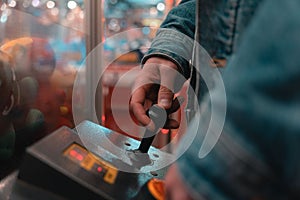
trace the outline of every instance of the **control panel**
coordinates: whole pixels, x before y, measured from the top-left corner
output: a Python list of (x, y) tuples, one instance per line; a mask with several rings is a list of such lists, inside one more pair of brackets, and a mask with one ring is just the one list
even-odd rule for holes
[(114, 184), (117, 176), (118, 174), (118, 169), (107, 162), (103, 160), (96, 156), (80, 145), (76, 143), (72, 143), (64, 152), (64, 156), (65, 156), (84, 169), (98, 177), (107, 183), (112, 184)]
[[(144, 184), (154, 178), (159, 179), (163, 179), (167, 169), (166, 163), (171, 163), (172, 155), (155, 148), (151, 146), (145, 156), (141, 156), (134, 151), (138, 148), (141, 142), (123, 135), (101, 126), (85, 120), (74, 129), (63, 127), (43, 139), (27, 149), (23, 163), (20, 169), (17, 181), (37, 188), (46, 191), (45, 194), (51, 193), (64, 199), (120, 199), (129, 200), (136, 196)], [(79, 134), (79, 131), (85, 133), (86, 138), (82, 139)], [(29, 199), (34, 199), (36, 192)], [(25, 188), (26, 192), (31, 191)], [(35, 198), (40, 199), (41, 195)]]

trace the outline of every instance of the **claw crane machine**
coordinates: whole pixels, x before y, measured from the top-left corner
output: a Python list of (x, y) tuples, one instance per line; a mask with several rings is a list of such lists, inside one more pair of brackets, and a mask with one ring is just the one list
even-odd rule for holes
[(129, 132), (139, 132), (137, 128), (126, 121), (128, 117), (128, 103), (124, 96), (128, 95), (133, 80), (140, 61), (155, 34), (155, 30), (160, 24), (167, 13), (178, 1), (172, 0), (153, 0), (149, 1), (133, 0), (65, 0), (61, 1), (55, 0), (2, 0), (0, 4), (0, 50), (12, 56), (17, 80), (23, 88), (21, 98), (22, 102), (15, 110), (12, 116), (17, 132), (26, 130), (26, 134), (20, 134), (21, 141), (30, 144), (64, 125), (73, 128), (83, 119), (88, 119), (125, 134)]
[(4, 0), (0, 2), (0, 50), (11, 58), (11, 65), (10, 69), (14, 72), (14, 80), (11, 84), (15, 86), (12, 92), (12, 108), (8, 116), (10, 119), (13, 127), (16, 140), (15, 148), (27, 146), (52, 132), (62, 126), (74, 127), (74, 123), (72, 109), (72, 96), (73, 84), (78, 70), (84, 63), (86, 55), (86, 49), (84, 19), (84, 1), (74, 1), (36, 0)]
[[(168, 153), (160, 151), (154, 148), (149, 148), (149, 157), (141, 158), (129, 149), (138, 145), (138, 141), (128, 137), (140, 131), (133, 124), (126, 121), (130, 117), (128, 109), (128, 100), (132, 83), (139, 69), (139, 62), (155, 34), (155, 30), (159, 25), (169, 9), (175, 5), (175, 1), (167, 0), (142, 1), (138, 0), (58, 0), (6, 0), (1, 2), (0, 12), (1, 40), (0, 50), (12, 57), (13, 61), (12, 69), (6, 69), (14, 74), (11, 85), (15, 88), (10, 95), (11, 99), (18, 99), (11, 103), (10, 119), (14, 127), (15, 147), (20, 151), (27, 147), (25, 158), (17, 179), (17, 185), (12, 193), (12, 199), (28, 195), (31, 190), (34, 194), (55, 199), (57, 194), (72, 197), (85, 194), (89, 197), (104, 197), (104, 199), (115, 199), (117, 190), (128, 192), (128, 196), (137, 191), (146, 180), (155, 176), (160, 176), (160, 172), (151, 171), (152, 166), (159, 166), (172, 160)], [(77, 134), (82, 129), (90, 138), (97, 137), (102, 145), (91, 148), (97, 152), (101, 152), (104, 160), (85, 149)], [(119, 171), (114, 166), (130, 170), (136, 170), (141, 173), (133, 175)], [(105, 148), (110, 141), (115, 141), (120, 148), (116, 150), (111, 147)], [(115, 131), (125, 135), (116, 139)], [(108, 140), (102, 140), (104, 135), (109, 135)], [(144, 161), (141, 165), (140, 158)]]

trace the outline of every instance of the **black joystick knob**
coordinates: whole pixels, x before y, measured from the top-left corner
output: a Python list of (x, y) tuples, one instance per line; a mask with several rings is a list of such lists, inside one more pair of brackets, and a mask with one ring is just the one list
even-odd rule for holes
[(167, 114), (166, 110), (162, 108), (157, 105), (153, 105), (148, 111), (147, 113), (150, 118), (153, 122), (155, 126), (154, 130), (152, 131), (148, 129), (147, 129), (138, 149), (139, 151), (143, 153), (147, 153), (153, 141), (158, 130), (164, 126), (166, 122), (167, 118)]

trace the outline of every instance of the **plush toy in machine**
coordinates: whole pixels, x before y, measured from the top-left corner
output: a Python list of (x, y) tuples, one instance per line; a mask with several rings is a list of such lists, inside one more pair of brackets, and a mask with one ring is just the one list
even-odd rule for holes
[[(62, 125), (72, 126), (73, 124), (71, 114), (70, 103), (67, 103), (67, 98), (66, 91), (53, 82), (52, 78), (55, 70), (56, 70), (56, 58), (57, 56), (49, 42), (48, 39), (35, 37), (21, 37), (10, 41), (1, 46), (1, 49), (13, 57), (15, 63), (17, 80), (24, 77), (30, 77), (37, 80), (38, 86), (39, 88), (35, 103), (35, 108), (39, 109), (44, 115), (47, 127), (47, 132), (50, 132)], [(67, 115), (65, 108), (69, 108)]]
[(1, 133), (0, 134), (0, 149), (8, 149), (7, 154), (2, 156), (0, 151), (0, 157), (4, 158), (8, 157), (12, 154), (14, 143), (17, 142), (15, 147), (26, 146), (62, 125), (72, 125), (71, 121), (64, 118), (65, 114), (61, 108), (64, 104), (66, 98), (63, 89), (53, 86), (50, 80), (56, 65), (55, 55), (53, 50), (46, 39), (30, 37), (22, 37), (10, 41), (4, 44), (0, 47), (1, 53), (1, 58), (0, 79), (1, 83), (0, 98), (0, 111), (5, 113), (0, 118)]
[[(37, 94), (37, 81), (28, 77), (20, 79), (22, 80), (17, 80), (14, 70), (14, 64), (10, 56), (0, 51), (0, 131), (0, 160), (4, 160), (10, 158), (13, 154), (16, 146), (15, 141), (16, 143), (17, 132), (28, 131), (41, 130), (44, 121), (42, 113), (36, 109), (31, 108), (30, 103), (31, 105), (30, 99), (34, 99)], [(28, 135), (26, 141), (32, 140)]]
[(30, 76), (35, 78), (39, 82), (48, 82), (54, 70), (56, 65), (55, 54), (47, 39), (34, 37), (22, 37), (10, 41), (2, 45), (0, 49), (1, 50), (9, 55), (13, 58), (15, 64), (15, 68), (17, 79), (19, 79)]

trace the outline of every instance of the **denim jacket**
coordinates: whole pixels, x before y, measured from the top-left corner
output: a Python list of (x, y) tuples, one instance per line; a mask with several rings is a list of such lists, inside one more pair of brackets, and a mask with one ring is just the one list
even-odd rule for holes
[[(221, 88), (217, 87), (213, 90), (202, 101), (201, 105), (209, 109), (203, 109), (200, 119), (194, 119), (189, 126), (187, 132), (181, 140), (178, 152), (184, 152), (177, 162), (180, 175), (193, 197), (198, 198), (223, 200), (236, 199), (300, 199), (300, 89), (300, 69), (298, 60), (300, 49), (300, 0), (266, 0), (260, 3), (256, 1), (220, 1), (216, 4), (212, 3), (218, 1), (204, 1), (214, 7), (206, 12), (202, 12), (204, 19), (211, 14), (211, 26), (205, 25), (208, 21), (201, 19), (202, 24), (202, 44), (212, 56), (228, 58), (231, 56), (223, 73), (223, 79), (226, 90), (227, 104), (227, 111), (223, 131), (217, 143), (209, 154), (203, 158), (199, 158), (199, 151), (207, 131), (210, 119), (209, 98), (220, 99), (217, 104), (222, 105), (220, 95)], [(158, 35), (145, 59), (156, 54), (166, 57), (173, 56), (177, 50), (182, 51), (188, 48), (182, 46), (192, 45), (184, 40), (177, 40), (176, 36), (167, 39), (167, 41), (174, 39), (173, 44), (164, 44), (164, 37), (169, 37), (168, 30), (158, 31)], [(193, 27), (193, 21), (178, 17), (173, 23), (172, 29), (178, 29), (185, 24), (190, 25), (181, 30), (192, 37)], [(190, 52), (176, 52), (181, 56), (171, 59), (176, 59), (183, 72), (187, 72), (182, 56), (185, 58)], [(183, 1), (177, 8), (184, 9), (182, 15), (189, 16), (188, 7), (194, 5), (194, 1)], [(170, 14), (161, 26), (165, 26), (172, 21)], [(207, 27), (219, 27), (220, 29), (204, 29)], [(170, 54), (168, 50), (170, 46), (174, 47)], [(217, 105), (216, 113), (220, 110)]]
[[(200, 10), (201, 38), (200, 45), (209, 53), (212, 58), (228, 59), (236, 49), (239, 40), (246, 26), (247, 26), (255, 12), (255, 11), (261, 1), (262, 0), (200, 0)], [(190, 77), (190, 71), (188, 62), (191, 60), (192, 55), (195, 30), (195, 14), (196, 0), (182, 0), (179, 5), (171, 10), (161, 25), (154, 40), (153, 41), (149, 50), (141, 62), (145, 63), (147, 59), (153, 56), (159, 56), (167, 58), (175, 62), (186, 78)]]

